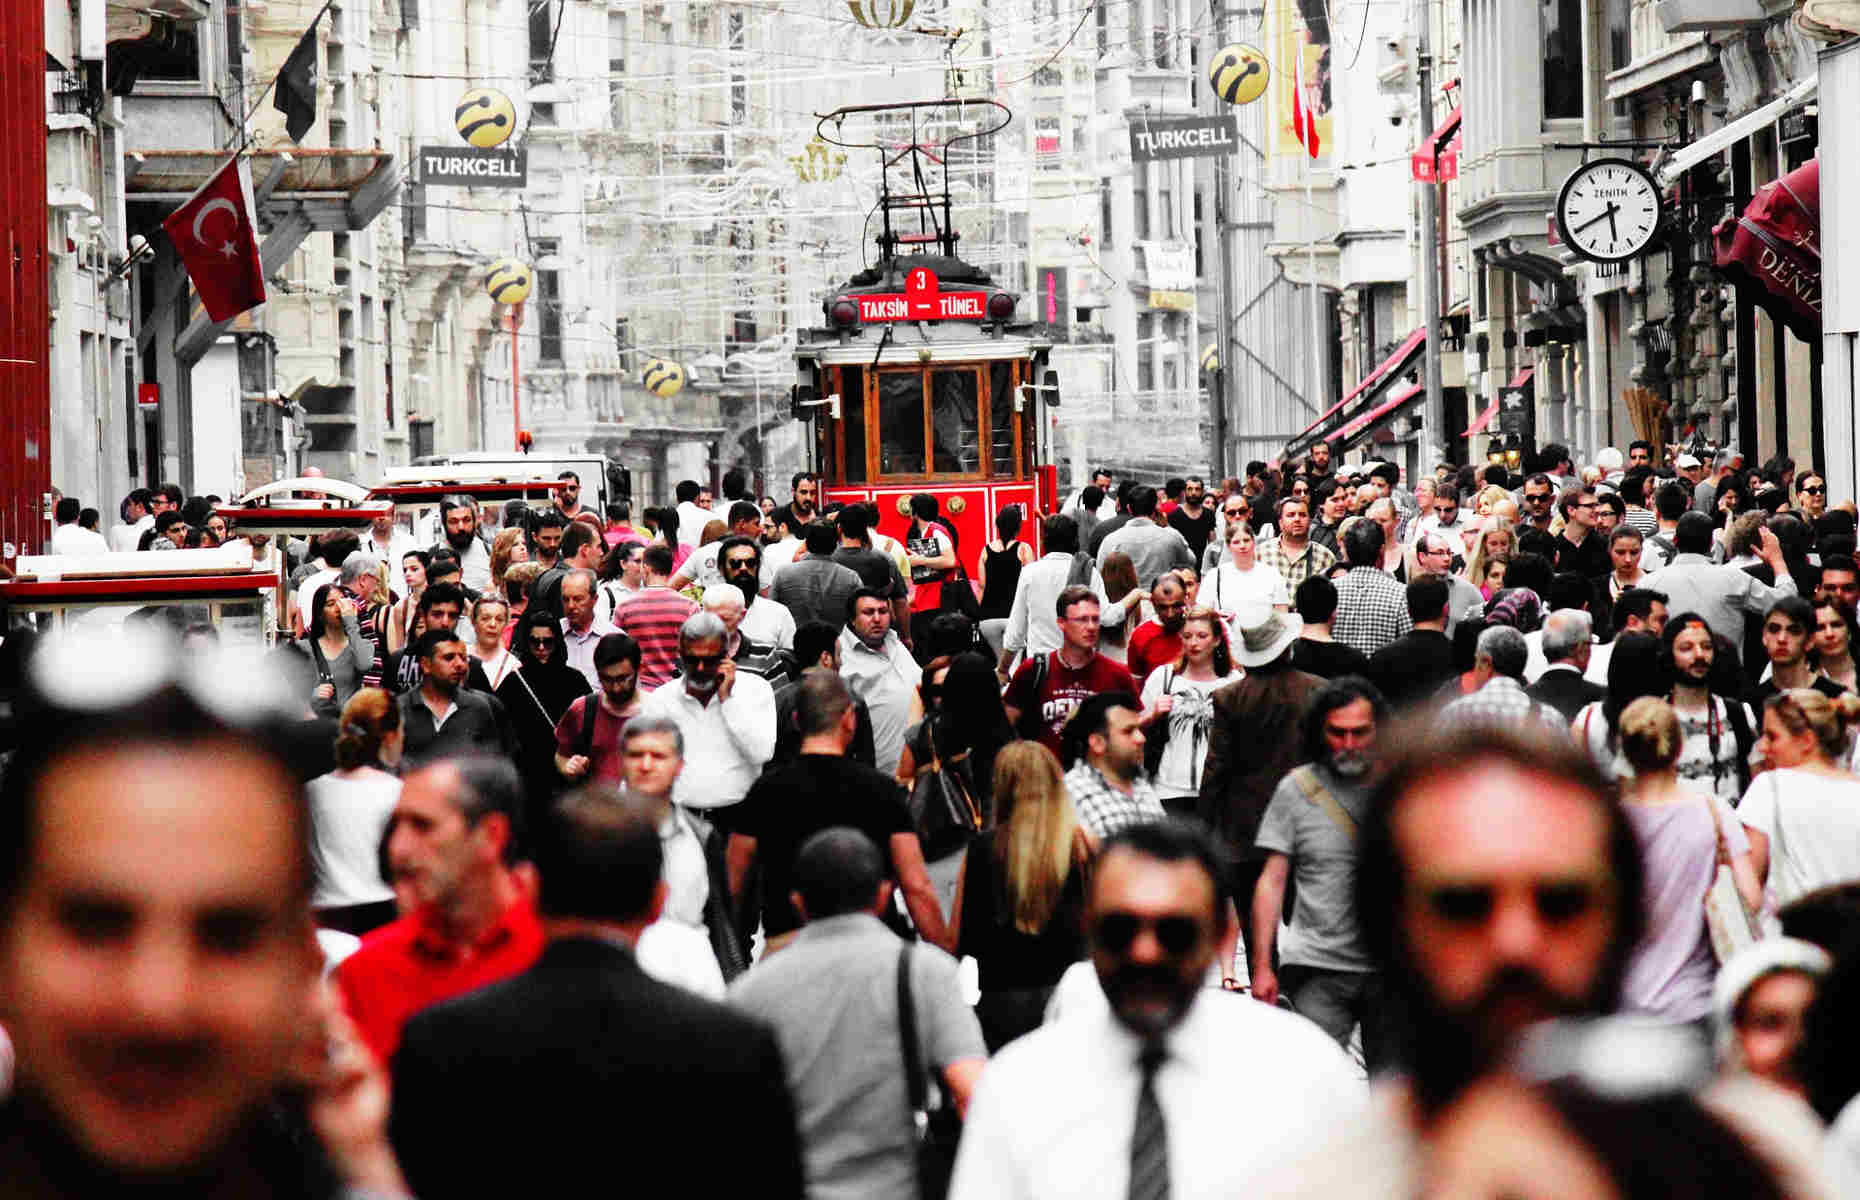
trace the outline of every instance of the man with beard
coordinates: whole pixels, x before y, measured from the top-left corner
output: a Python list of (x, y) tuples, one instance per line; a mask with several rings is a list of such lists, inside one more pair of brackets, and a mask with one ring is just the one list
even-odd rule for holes
[(1707, 792), (1735, 807), (1748, 785), (1749, 755), (1760, 726), (1748, 707), (1736, 700), (1715, 694), (1711, 688), (1717, 649), (1711, 628), (1697, 612), (1681, 612), (1669, 619), (1662, 634), (1667, 678), (1673, 683), (1670, 699), (1681, 726), (1682, 746), (1675, 770), (1682, 787)]
[(383, 1063), (391, 1062), (406, 1020), (429, 1005), (528, 969), (542, 950), (544, 936), (526, 886), (517, 871), (523, 789), (520, 777), (508, 762), (489, 758), (462, 758), (433, 764), (406, 776), (390, 823), (386, 851), (392, 879), (415, 896), (417, 908), (376, 932), (335, 971), (346, 1009), (366, 1043)]
[(399, 698), (404, 734), (404, 760), (414, 765), (444, 756), (471, 753), (507, 756), (514, 752), (505, 725), (501, 704), (493, 697), (464, 687), (471, 663), (464, 643), (451, 628), (436, 628), (424, 632), (411, 650), (421, 668), (421, 682)]
[(641, 656), (637, 643), (623, 633), (613, 632), (600, 638), (592, 655), (600, 692), (575, 699), (556, 726), (555, 768), (565, 781), (594, 780), (617, 785), (624, 777), (622, 735), (628, 723), (639, 712), (638, 677)]
[(1373, 964), (1381, 971), (1403, 1020), (1399, 1048), (1413, 1121), (1421, 1127), (1474, 1081), (1496, 1069), (1519, 1035), (1543, 1019), (1602, 1015), (1615, 1008), (1625, 968), (1644, 928), (1643, 873), (1634, 828), (1590, 757), (1567, 741), (1496, 726), (1450, 727), (1399, 743), (1372, 798), (1359, 836), (1354, 908)]
[[(1274, 1005), (1283, 994), (1293, 1008), (1347, 1047), (1354, 1025), (1362, 1025), (1364, 1058), (1372, 1074), (1388, 1059), (1388, 1015), (1383, 980), (1376, 972), (1359, 933), (1352, 892), (1356, 872), (1357, 832), (1367, 810), (1369, 774), (1374, 761), (1378, 728), (1386, 719), (1387, 706), (1375, 687), (1361, 678), (1347, 677), (1328, 684), (1313, 700), (1304, 723), (1304, 751), (1311, 761), (1295, 769), (1279, 784), (1262, 820), (1256, 844), (1266, 860), (1251, 901), (1252, 937), (1249, 954), (1253, 998)], [(1297, 902), (1291, 923), (1294, 936), (1280, 971), (1274, 968), (1275, 939), (1283, 913), (1288, 881), (1295, 883)]]
[(739, 628), (744, 638), (789, 652), (793, 652), (796, 623), (792, 613), (785, 605), (758, 595), (762, 551), (753, 537), (732, 536), (722, 540), (718, 560), (721, 582), (736, 586), (749, 601)]
[(1126, 1200), (1135, 1197), (1199, 1200), (1248, 1195), (1259, 1175), (1319, 1141), (1326, 1130), (1360, 1126), (1366, 1093), (1341, 1050), (1312, 1023), (1267, 1005), (1246, 1003), (1203, 986), (1228, 923), (1219, 852), (1203, 832), (1190, 823), (1167, 821), (1131, 827), (1108, 839), (1088, 884), (1086, 927), (1092, 962), (1107, 1005), (1044, 1026), (1005, 1047), (988, 1065), (969, 1110), (951, 1188), (951, 1200)]
[(1140, 691), (1144, 680), (1153, 669), (1179, 661), (1182, 654), (1181, 633), (1188, 609), (1185, 588), (1179, 575), (1171, 571), (1159, 577), (1151, 591), (1152, 605), (1157, 615), (1155, 620), (1140, 625), (1130, 636), (1127, 648), (1127, 666)]
[(455, 495), (442, 498), (440, 505), (445, 541), (457, 554), (461, 564), (463, 585), (475, 593), (489, 589), (491, 579), (489, 549), (479, 535), (478, 516), (475, 504), (467, 497)]
[(1194, 562), (1199, 563), (1214, 532), (1218, 517), (1214, 507), (1206, 504), (1207, 497), (1205, 481), (1191, 476), (1184, 483), (1180, 504), (1167, 514), (1167, 524), (1181, 534), (1188, 544)]

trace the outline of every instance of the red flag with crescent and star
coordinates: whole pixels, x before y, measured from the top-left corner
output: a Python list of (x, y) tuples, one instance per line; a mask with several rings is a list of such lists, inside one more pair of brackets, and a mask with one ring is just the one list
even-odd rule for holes
[(255, 209), (247, 159), (237, 155), (214, 174), (162, 224), (177, 251), (211, 321), (227, 321), (267, 300), (252, 214)]

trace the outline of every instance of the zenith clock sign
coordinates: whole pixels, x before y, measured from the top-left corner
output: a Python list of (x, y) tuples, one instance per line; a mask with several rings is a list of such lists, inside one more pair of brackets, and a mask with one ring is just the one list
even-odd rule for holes
[(856, 295), (860, 323), (879, 323), (910, 320), (962, 319), (980, 321), (986, 318), (988, 293), (981, 291), (941, 291), (937, 275), (926, 268), (918, 267), (907, 271), (905, 292)]
[(1559, 192), (1554, 213), (1555, 227), (1563, 245), (1581, 257), (1598, 264), (1621, 264), (1646, 253), (1661, 233), (1663, 197), (1655, 180), (1645, 168), (1629, 159), (1609, 157), (1588, 161), (1571, 173)]

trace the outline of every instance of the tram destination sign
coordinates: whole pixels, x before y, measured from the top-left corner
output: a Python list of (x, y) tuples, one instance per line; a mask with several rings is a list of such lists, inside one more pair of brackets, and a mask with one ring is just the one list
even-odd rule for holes
[(864, 294), (847, 297), (857, 302), (859, 321), (865, 323), (923, 320), (985, 320), (989, 293), (982, 291), (941, 291), (936, 273), (921, 267), (907, 271), (905, 292)]
[(1239, 148), (1237, 117), (1231, 114), (1151, 121), (1138, 120), (1131, 123), (1129, 131), (1132, 161), (1152, 161), (1183, 158), (1220, 156), (1236, 152)]
[(527, 154), (524, 149), (484, 148), (469, 146), (426, 146), (419, 149), (419, 181), (422, 185), (468, 187), (522, 188), (527, 185)]

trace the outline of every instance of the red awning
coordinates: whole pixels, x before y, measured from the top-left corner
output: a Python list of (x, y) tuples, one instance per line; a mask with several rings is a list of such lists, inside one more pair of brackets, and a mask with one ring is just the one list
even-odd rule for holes
[(1397, 390), (1386, 400), (1374, 409), (1346, 425), (1341, 432), (1343, 442), (1346, 447), (1365, 434), (1394, 418), (1408, 404), (1423, 395), (1424, 389), (1418, 384), (1411, 383)]
[(1752, 299), (1804, 340), (1812, 342), (1821, 336), (1821, 258), (1819, 250), (1819, 160), (1814, 160), (1761, 188), (1738, 219), (1722, 221), (1714, 230), (1715, 263), (1721, 274), (1752, 293)]
[(1384, 382), (1406, 367), (1425, 347), (1425, 328), (1414, 331), (1387, 357), (1365, 376), (1363, 380), (1340, 401), (1322, 414), (1288, 443), (1285, 458), (1297, 457), (1310, 444), (1322, 439), (1310, 435), (1323, 427), (1347, 407), (1375, 387)]
[(1534, 374), (1534, 366), (1527, 366), (1520, 369), (1514, 376), (1507, 387), (1513, 390), (1520, 389), (1529, 385)]
[(1495, 394), (1491, 401), (1478, 415), (1461, 436), (1465, 438), (1470, 438), (1483, 433), (1489, 428), (1498, 411), (1500, 404), (1500, 398)]
[(1459, 142), (1462, 120), (1462, 109), (1456, 106), (1424, 142), (1421, 148), (1411, 154), (1411, 176), (1417, 182), (1439, 182), (1456, 179), (1458, 175)]

